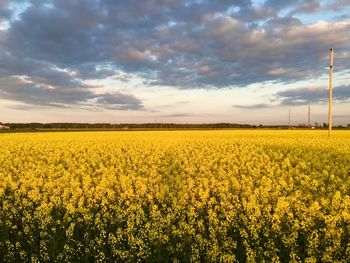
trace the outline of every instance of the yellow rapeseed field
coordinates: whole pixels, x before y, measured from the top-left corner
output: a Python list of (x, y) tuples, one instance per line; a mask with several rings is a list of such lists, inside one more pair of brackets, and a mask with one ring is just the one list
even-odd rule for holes
[(0, 134), (0, 262), (9, 262), (280, 262), (349, 262), (350, 256), (350, 131), (334, 131), (333, 138), (329, 139), (326, 131), (219, 131), (91, 132)]

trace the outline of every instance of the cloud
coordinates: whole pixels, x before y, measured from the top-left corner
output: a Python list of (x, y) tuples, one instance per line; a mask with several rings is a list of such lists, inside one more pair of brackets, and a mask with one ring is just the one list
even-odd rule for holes
[(232, 105), (232, 107), (242, 109), (262, 109), (267, 108), (275, 106), (271, 104), (259, 103), (261, 104), (244, 105)]
[(117, 92), (119, 93), (105, 93), (100, 96), (96, 94), (95, 95), (97, 98), (97, 105), (102, 106), (109, 109), (126, 110), (139, 110), (143, 108), (142, 104), (140, 100), (131, 95), (127, 95)]
[(160, 115), (157, 117), (194, 117), (199, 115), (196, 115), (188, 113), (173, 113), (175, 114), (170, 114)]
[(334, 10), (338, 10), (343, 9), (349, 6), (350, 6), (350, 1), (348, 0), (330, 0), (327, 4), (329, 8), (333, 9)]
[(314, 13), (326, 11), (336, 11), (343, 10), (350, 6), (350, 0), (329, 0), (325, 1), (313, 0), (267, 0), (264, 4), (265, 7), (269, 7), (275, 9), (276, 11), (287, 10), (291, 10), (287, 15), (292, 15), (304, 13)]
[[(300, 88), (283, 90), (273, 94), (273, 99), (268, 103), (263, 103), (248, 105), (232, 105), (232, 107), (242, 109), (260, 109), (269, 108), (277, 106), (296, 106), (300, 105), (321, 104), (328, 103), (329, 95), (329, 89), (317, 87), (312, 88)], [(350, 101), (350, 85), (341, 85), (343, 86), (333, 87), (333, 100), (339, 103), (344, 103)]]
[(9, 10), (5, 8), (1, 8), (1, 5), (0, 7), (0, 21), (9, 18), (10, 14), (11, 14), (10, 10)]
[(308, 1), (301, 1), (290, 14), (293, 15), (293, 14), (304, 13), (311, 13), (315, 12), (320, 11), (325, 8), (320, 1), (312, 0)]
[[(275, 95), (282, 106), (283, 105), (305, 105), (315, 103), (324, 103), (328, 102), (329, 93), (329, 89), (319, 88), (299, 88), (297, 89), (292, 89), (278, 92)], [(333, 91), (333, 99), (340, 102), (348, 101), (350, 98), (350, 85), (342, 85), (344, 86), (335, 87)]]
[(13, 76), (9, 77), (4, 77), (0, 78), (1, 83), (0, 96), (3, 99), (12, 100), (26, 104), (27, 106), (40, 107), (69, 108), (67, 107), (82, 108), (102, 108), (124, 110), (130, 109), (135, 110), (139, 110), (143, 108), (142, 102), (132, 95), (127, 95), (119, 93), (106, 93), (98, 94), (85, 87), (53, 87), (46, 84), (39, 84), (33, 81), (29, 78), (25, 76)]
[[(7, 98), (24, 101), (20, 96), (24, 91), (28, 98), (43, 96), (41, 103), (48, 100), (49, 105), (64, 104), (80, 105), (84, 101), (94, 100), (107, 108), (112, 107), (133, 109), (140, 108), (143, 103), (133, 95), (126, 97), (117, 92), (105, 94), (116, 99), (116, 105), (107, 97), (99, 97), (92, 91), (95, 87), (86, 84), (87, 80), (102, 79), (118, 75), (127, 82), (126, 76), (137, 76), (145, 80), (145, 85), (171, 86), (184, 89), (207, 88), (245, 87), (250, 84), (268, 81), (284, 83), (313, 78), (326, 73), (329, 47), (334, 47), (336, 52), (336, 71), (349, 69), (350, 63), (348, 51), (350, 47), (349, 35), (350, 21), (346, 18), (336, 22), (320, 22), (308, 24), (302, 22), (291, 13), (281, 16), (281, 10), (291, 10), (295, 13), (317, 12), (321, 7), (314, 1), (284, 1), (268, 0), (261, 4), (255, 4), (251, 1), (234, 0), (230, 1), (192, 0), (182, 1), (178, 0), (120, 1), (105, 0), (71, 1), (66, 0), (38, 1), (28, 1), (29, 6), (17, 13), (18, 19), (10, 19), (16, 10), (9, 8), (10, 1), (1, 1), (0, 15), (9, 25), (7, 29), (0, 31), (0, 77), (12, 85), (12, 90), (0, 86)], [(332, 0), (327, 5), (335, 11), (337, 3), (347, 7), (349, 1), (343, 0)], [(31, 84), (13, 82), (16, 76), (24, 76)], [(118, 99), (125, 99), (125, 104), (120, 105)]]

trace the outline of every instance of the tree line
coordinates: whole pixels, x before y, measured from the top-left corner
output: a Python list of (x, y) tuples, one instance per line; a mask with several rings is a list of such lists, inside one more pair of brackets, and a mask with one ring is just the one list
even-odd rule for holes
[[(248, 124), (226, 123), (213, 123), (191, 124), (169, 123), (125, 123), (121, 124), (101, 123), (4, 123), (3, 125), (9, 126), (12, 129), (109, 129), (107, 130), (114, 129), (219, 129), (242, 128), (246, 129), (267, 128), (288, 129), (288, 125), (254, 125)], [(307, 125), (300, 124), (292, 127), (294, 128), (308, 128)], [(316, 128), (326, 128), (329, 126), (325, 124), (314, 127)], [(333, 128), (350, 128), (350, 124), (346, 127), (340, 125)]]

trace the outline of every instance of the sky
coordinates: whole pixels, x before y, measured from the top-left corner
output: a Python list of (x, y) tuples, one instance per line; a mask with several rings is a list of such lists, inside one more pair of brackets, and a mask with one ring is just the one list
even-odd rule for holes
[(303, 0), (143, 0), (29, 0), (0, 0), (0, 122), (85, 122), (134, 123), (159, 122), (194, 123), (214, 123), (221, 122), (259, 124), (287, 124), (290, 109), (293, 125), (306, 124), (308, 106), (311, 106), (311, 122), (327, 123), (329, 70), (329, 49), (334, 47), (333, 125), (344, 125), (350, 123), (350, 0), (329, 0), (325, 1)]

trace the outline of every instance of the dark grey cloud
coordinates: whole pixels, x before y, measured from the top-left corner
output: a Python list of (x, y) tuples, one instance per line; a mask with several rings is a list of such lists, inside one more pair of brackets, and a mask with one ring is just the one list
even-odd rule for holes
[(277, 12), (284, 10), (292, 10), (288, 12), (289, 15), (293, 15), (303, 13), (315, 13), (323, 11), (336, 11), (343, 10), (350, 6), (350, 0), (327, 0), (323, 1), (315, 0), (267, 0), (264, 4), (265, 7), (273, 8)]
[(278, 10), (294, 5), (298, 4), (301, 1), (299, 0), (266, 0), (264, 3), (265, 6), (269, 6), (274, 8)]
[(262, 109), (271, 107), (273, 105), (269, 104), (262, 103), (260, 104), (244, 105), (231, 105), (235, 108), (244, 109)]
[(10, 17), (11, 13), (11, 12), (9, 9), (5, 8), (1, 8), (1, 5), (0, 8), (0, 22), (3, 20), (8, 19)]
[(316, 0), (310, 0), (308, 1), (303, 1), (299, 2), (299, 3), (291, 13), (291, 14), (304, 13), (312, 13), (318, 11), (319, 11), (322, 9), (324, 9), (324, 7), (320, 1)]
[(39, 84), (29, 78), (21, 76), (12, 76), (0, 78), (0, 98), (17, 101), (25, 104), (25, 106), (49, 107), (62, 108), (72, 107), (79, 108), (102, 108), (122, 110), (126, 110), (130, 109), (139, 110), (143, 108), (142, 102), (132, 95), (127, 95), (119, 93), (105, 93), (97, 94), (86, 87), (54, 87), (44, 84)]
[[(304, 105), (314, 103), (324, 103), (328, 101), (329, 93), (329, 89), (315, 88), (300, 88), (296, 89), (292, 89), (279, 92), (275, 94), (281, 105)], [(333, 93), (333, 99), (342, 102), (350, 100), (350, 85), (342, 85), (334, 88)]]
[(195, 117), (199, 115), (196, 115), (188, 113), (173, 113), (175, 114), (170, 114), (160, 115), (156, 117), (168, 117), (170, 118), (175, 117)]
[(333, 20), (337, 21), (342, 20), (346, 20), (350, 19), (350, 16), (345, 14), (341, 14), (343, 15), (337, 15), (333, 17)]
[[(7, 97), (20, 98), (14, 93), (31, 92), (37, 97), (42, 96), (51, 104), (62, 103), (65, 99), (66, 104), (93, 100), (102, 107), (139, 108), (142, 103), (136, 97), (117, 93), (98, 97), (95, 87), (85, 84), (87, 80), (114, 77), (127, 82), (130, 76), (137, 75), (145, 79), (146, 85), (168, 85), (183, 88), (245, 86), (254, 83), (272, 81), (283, 83), (316, 77), (326, 72), (328, 62), (327, 53), (330, 46), (336, 49), (336, 70), (340, 71), (350, 67), (350, 56), (347, 52), (350, 47), (350, 21), (346, 20), (333, 23), (306, 24), (291, 15), (298, 13), (315, 12), (324, 7), (311, 0), (285, 1), (269, 0), (258, 6), (251, 1), (235, 0), (212, 1), (208, 0), (150, 0), (144, 1), (132, 0), (128, 1), (96, 0), (78, 1), (64, 0), (28, 1), (31, 5), (18, 15), (17, 19), (8, 19), (11, 14), (3, 15), (8, 20), (9, 28), (0, 32), (0, 77), (11, 82), (15, 76), (24, 76), (32, 85), (16, 82), (19, 88), (3, 89)], [(334, 0), (326, 3), (335, 10), (337, 4), (348, 5), (348, 0)], [(8, 7), (9, 1), (1, 1), (0, 8), (4, 13), (12, 11)], [(292, 9), (289, 15), (281, 17), (281, 10)]]
[(131, 95), (127, 95), (120, 93), (106, 93), (102, 95), (97, 97), (97, 103), (98, 105), (102, 105), (106, 108), (110, 109), (127, 110), (140, 110), (142, 107), (141, 101), (133, 96)]
[(340, 9), (344, 9), (346, 7), (350, 6), (350, 0), (330, 0), (328, 4), (331, 8), (338, 10)]
[[(296, 106), (300, 105), (321, 104), (328, 103), (329, 93), (329, 89), (316, 87), (317, 88), (307, 88), (303, 87), (303, 88), (290, 89), (284, 90), (278, 92), (273, 95), (274, 99), (271, 99), (269, 103), (263, 103), (247, 105), (232, 105), (232, 107), (240, 109), (251, 109), (255, 110), (274, 107), (279, 106)], [(333, 88), (333, 99), (338, 103), (344, 103), (350, 101), (350, 85), (344, 85)]]
[(84, 84), (81, 79), (77, 78), (73, 73), (68, 70), (60, 69), (56, 67), (52, 64), (47, 62), (25, 58), (18, 60), (8, 54), (0, 53), (0, 77), (1, 81), (0, 88), (0, 97), (7, 99), (19, 101), (29, 105), (59, 107), (66, 107), (91, 106), (112, 109), (118, 109), (122, 110), (131, 109), (142, 109), (142, 102), (134, 96), (117, 93), (112, 94), (108, 93), (97, 94), (91, 90), (100, 88), (98, 87)]

